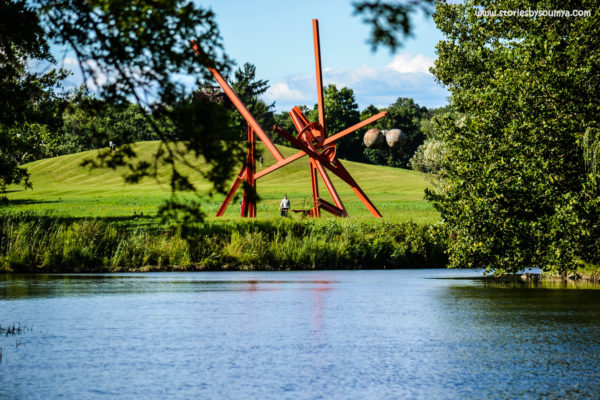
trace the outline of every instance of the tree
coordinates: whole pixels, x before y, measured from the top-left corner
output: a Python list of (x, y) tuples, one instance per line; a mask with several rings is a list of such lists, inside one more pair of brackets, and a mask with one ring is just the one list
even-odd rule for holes
[[(39, 16), (33, 28), (52, 41), (69, 49), (75, 54), (85, 83), (96, 91), (100, 100), (117, 108), (126, 108), (131, 101), (139, 105), (139, 110), (161, 142), (155, 154), (153, 163), (138, 160), (133, 148), (125, 143), (133, 142), (132, 132), (124, 126), (115, 126), (119, 144), (123, 143), (114, 154), (106, 149), (98, 158), (88, 160), (87, 164), (94, 167), (129, 166), (128, 181), (137, 181), (145, 176), (156, 176), (161, 166), (168, 165), (173, 198), (162, 209), (163, 215), (172, 217), (183, 216), (188, 221), (201, 219), (202, 215), (197, 204), (189, 205), (178, 203), (176, 194), (180, 191), (196, 191), (194, 185), (182, 171), (182, 165), (192, 168), (211, 181), (216, 191), (224, 191), (227, 179), (232, 174), (236, 160), (243, 159), (243, 147), (237, 142), (219, 140), (231, 129), (227, 110), (205, 98), (194, 97), (177, 78), (183, 74), (206, 78), (210, 75), (205, 67), (215, 67), (225, 74), (229, 71), (230, 60), (223, 53), (220, 35), (212, 11), (198, 7), (189, 1), (170, 1), (160, 2), (144, 0), (134, 2), (110, 0), (95, 0), (83, 2), (34, 0), (27, 3), (16, 3), (22, 10), (31, 7)], [(189, 162), (189, 155), (204, 157), (210, 168), (206, 169)], [(190, 47), (190, 39), (194, 39), (201, 47), (201, 57), (196, 56)], [(169, 120), (169, 130), (162, 129), (161, 121)], [(21, 27), (16, 27), (17, 34), (22, 32)]]
[(372, 27), (371, 36), (369, 40), (374, 51), (380, 45), (387, 47), (393, 52), (401, 45), (401, 39), (410, 36), (413, 27), (411, 21), (411, 15), (418, 10), (423, 10), (427, 15), (434, 0), (410, 0), (401, 2), (376, 0), (367, 0), (353, 3), (355, 14), (362, 15), (363, 21)]
[(429, 174), (429, 178), (434, 181), (438, 178), (443, 166), (446, 153), (444, 142), (436, 139), (427, 139), (416, 151), (410, 161), (410, 165), (412, 169)]
[(50, 130), (59, 126), (60, 112), (60, 95), (58, 83), (65, 75), (64, 71), (52, 70), (46, 73), (31, 72), (26, 66), (34, 60), (53, 62), (43, 31), (39, 25), (39, 20), (33, 11), (25, 7), (25, 3), (20, 1), (14, 2), (0, 0), (0, 190), (4, 190), (6, 185), (23, 183), (27, 188), (31, 186), (28, 172), (21, 165), (44, 153), (51, 139)]
[[(264, 80), (258, 80), (256, 76), (256, 67), (252, 64), (246, 63), (234, 72), (234, 79), (231, 84), (232, 89), (237, 93), (239, 97), (256, 120), (265, 130), (269, 131), (275, 123), (274, 115), (273, 111), (274, 107), (274, 103), (268, 105), (259, 97), (269, 89), (268, 81)], [(239, 133), (238, 137), (247, 138), (247, 123), (237, 110), (234, 110), (232, 117), (234, 127)]]
[[(152, 126), (147, 119), (143, 110), (139, 104), (133, 103), (114, 105), (98, 99), (83, 87), (70, 94), (68, 104), (62, 116), (63, 126), (55, 133), (56, 141), (56, 147), (54, 151), (56, 155), (68, 154), (88, 150), (106, 148), (111, 140), (120, 146), (138, 141), (153, 140), (159, 140)], [(172, 130), (166, 120), (155, 120), (162, 132), (168, 132)]]
[(440, 136), (440, 119), (453, 112), (450, 106), (445, 106), (438, 108), (429, 110), (428, 115), (432, 117), (422, 119), (420, 128), (425, 137), (425, 141), (419, 146), (411, 158), (409, 163), (412, 169), (426, 173), (429, 179), (437, 189), (440, 185), (440, 176), (446, 155), (446, 147)]
[[(375, 125), (367, 127), (366, 129), (374, 127), (387, 130), (392, 129), (401, 129), (407, 138), (405, 145), (397, 149), (378, 149), (364, 148), (364, 156), (370, 163), (405, 168), (409, 167), (409, 161), (417, 149), (424, 141), (424, 135), (421, 130), (421, 121), (428, 116), (427, 108), (417, 105), (412, 98), (398, 98), (394, 103), (386, 109), (388, 115), (384, 118), (378, 121)], [(361, 119), (365, 119), (379, 112), (375, 107), (368, 107), (361, 115)]]
[[(502, 1), (467, 1), (463, 4), (438, 3), (434, 18), (446, 38), (437, 45), (438, 58), (433, 69), (434, 76), (450, 90), (456, 114), (443, 117), (440, 132), (447, 150), (443, 172), (444, 186), (440, 192), (429, 192), (428, 197), (439, 211), (450, 233), (450, 265), (454, 267), (486, 267), (499, 273), (514, 272), (530, 266), (563, 273), (584, 263), (600, 263), (600, 198), (598, 170), (590, 162), (597, 153), (599, 118), (597, 95), (600, 89), (600, 48), (596, 45), (600, 32), (600, 16), (596, 2), (582, 1), (572, 8), (591, 10), (591, 16), (573, 18), (531, 17), (507, 18), (477, 16), (481, 9), (494, 11), (514, 9), (514, 2)], [(542, 9), (564, 9), (564, 2), (548, 1)], [(537, 2), (520, 2), (519, 9), (539, 9)]]
[[(358, 106), (355, 100), (353, 90), (345, 87), (338, 90), (335, 85), (331, 84), (325, 87), (323, 91), (326, 121), (328, 135), (332, 135), (357, 123), (360, 122), (360, 114), (358, 110)], [(355, 161), (362, 161), (362, 138), (355, 134), (349, 135), (337, 141), (337, 153), (338, 157)], [(318, 121), (318, 106), (315, 104), (312, 110), (308, 113), (307, 118), (311, 121)]]

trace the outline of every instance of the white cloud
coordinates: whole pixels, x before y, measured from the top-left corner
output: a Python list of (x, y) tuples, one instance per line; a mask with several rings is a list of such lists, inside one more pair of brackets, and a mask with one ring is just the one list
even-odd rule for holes
[[(388, 65), (381, 67), (363, 66), (351, 69), (335, 68), (324, 68), (324, 84), (335, 84), (338, 88), (345, 87), (353, 89), (357, 103), (361, 109), (371, 104), (381, 107), (386, 107), (393, 103), (400, 97), (411, 97), (419, 104), (429, 107), (437, 107), (447, 104), (448, 91), (437, 84), (428, 69), (433, 65), (434, 59), (423, 55), (399, 54)], [(290, 77), (284, 82), (274, 83), (265, 97), (270, 101), (276, 101), (277, 110), (290, 110), (294, 105), (306, 104), (311, 108), (316, 101), (315, 79), (314, 75), (298, 74)]]
[(409, 53), (396, 55), (388, 67), (400, 73), (425, 73), (429, 74), (429, 68), (433, 66), (434, 59), (420, 54), (413, 56)]
[[(113, 69), (107, 71), (99, 66), (97, 62), (93, 60), (85, 61), (82, 66), (88, 76), (85, 83), (91, 91), (97, 91), (99, 87), (109, 82), (109, 79), (114, 80), (114, 76), (116, 76), (116, 71)], [(60, 67), (69, 71), (73, 74), (68, 78), (65, 86), (68, 88), (78, 86), (82, 83), (83, 79), (79, 60), (73, 57), (66, 57), (60, 61)]]
[(72, 57), (67, 57), (63, 59), (62, 62), (65, 65), (73, 65), (78, 66), (78, 61), (76, 58)]
[(86, 83), (88, 87), (95, 91), (110, 82), (111, 83), (115, 81), (117, 74), (116, 69), (109, 67), (103, 66), (102, 68), (95, 60), (90, 60), (85, 63), (85, 68), (89, 75), (87, 79)]
[(267, 91), (264, 96), (267, 102), (277, 101), (288, 102), (300, 102), (308, 100), (306, 95), (299, 89), (290, 87), (290, 84), (283, 82), (279, 82), (272, 85)]

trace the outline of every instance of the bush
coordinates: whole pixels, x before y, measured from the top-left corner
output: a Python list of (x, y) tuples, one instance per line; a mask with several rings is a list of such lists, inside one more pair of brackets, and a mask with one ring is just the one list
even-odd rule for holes
[(384, 222), (373, 224), (358, 224), (345, 220), (291, 220), (287, 219), (242, 221), (211, 221), (199, 228), (194, 235), (187, 234), (184, 239), (180, 233), (157, 226), (124, 227), (115, 222), (101, 219), (86, 219), (76, 220), (20, 215), (0, 217), (0, 268), (6, 271), (23, 272), (102, 272), (181, 269), (186, 270), (206, 269), (211, 270), (238, 269), (328, 269), (436, 267), (446, 265), (446, 233), (436, 226), (422, 226), (412, 223), (392, 224)]

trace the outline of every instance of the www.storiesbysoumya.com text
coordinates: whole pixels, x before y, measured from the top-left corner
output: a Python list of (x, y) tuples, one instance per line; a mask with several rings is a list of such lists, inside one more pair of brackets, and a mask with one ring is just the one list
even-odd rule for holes
[(492, 10), (482, 9), (476, 11), (475, 14), (478, 17), (548, 17), (559, 18), (582, 17), (591, 17), (591, 10), (534, 10), (530, 9), (524, 10)]

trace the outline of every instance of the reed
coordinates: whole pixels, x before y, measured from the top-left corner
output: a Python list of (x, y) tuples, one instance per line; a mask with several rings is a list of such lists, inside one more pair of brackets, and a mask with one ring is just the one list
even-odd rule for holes
[(192, 230), (182, 230), (159, 224), (140, 225), (99, 218), (72, 219), (21, 214), (0, 217), (0, 270), (12, 272), (102, 272), (164, 270), (224, 270), (333, 269), (437, 267), (446, 265), (446, 234), (437, 225), (418, 225), (414, 223), (361, 223), (339, 219), (319, 220), (306, 219), (296, 220), (283, 218), (248, 221), (225, 220), (208, 222)]
[(0, 325), (0, 335), (6, 335), (4, 336), (14, 335), (18, 335), (23, 333), (26, 331), (31, 331), (31, 328), (27, 326), (22, 326), (19, 324), (17, 325), (14, 324), (5, 326)]

